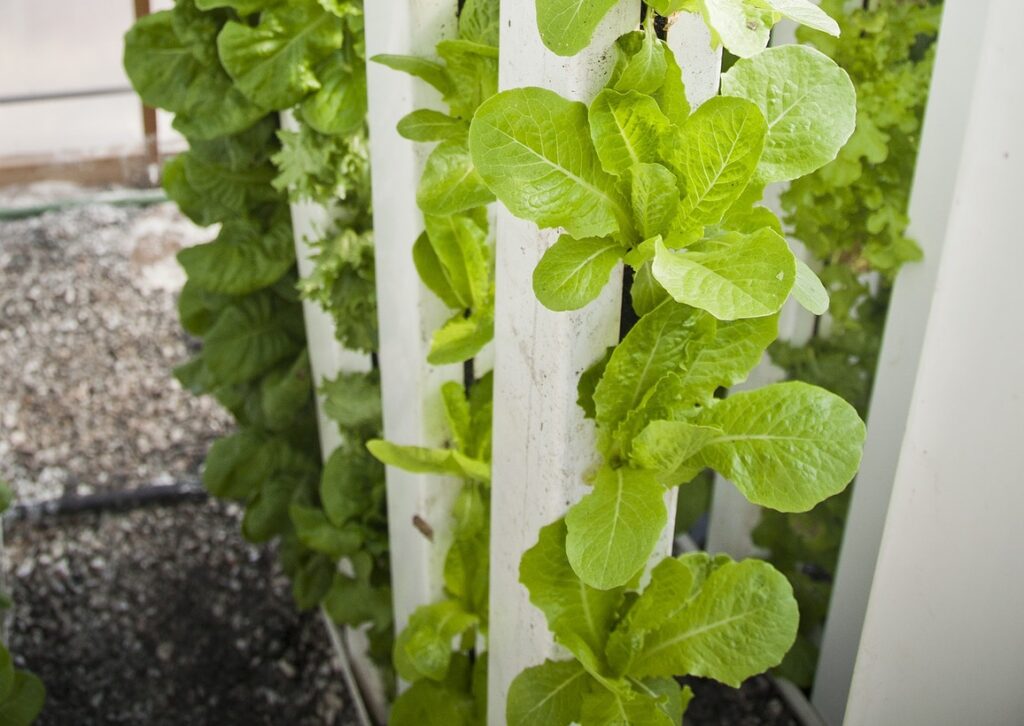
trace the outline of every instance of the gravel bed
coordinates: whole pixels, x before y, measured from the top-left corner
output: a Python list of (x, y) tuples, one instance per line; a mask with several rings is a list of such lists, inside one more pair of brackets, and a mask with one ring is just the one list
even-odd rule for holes
[(13, 575), (9, 585), (16, 606), (9, 620), (9, 644), (19, 660), (45, 682), (49, 696), (39, 726), (88, 726), (102, 724), (249, 726), (326, 726), (355, 723), (340, 673), (335, 669), (326, 632), (317, 615), (297, 613), (272, 548), (247, 545), (238, 534), (240, 511), (234, 506), (213, 501), (109, 515), (80, 515), (44, 523), (16, 522), (6, 533), (6, 553)]
[[(89, 726), (97, 724), (256, 726), (267, 725), (329, 726), (354, 723), (349, 700), (318, 616), (297, 613), (272, 548), (247, 545), (239, 535), (240, 513), (236, 507), (211, 501), (123, 512), (8, 523), (4, 566), (15, 607), (7, 619), (9, 643), (18, 663), (39, 674), (49, 691), (40, 726)], [(0, 477), (10, 483), (20, 501), (109, 492), (196, 478), (209, 443), (232, 427), (231, 418), (210, 399), (191, 396), (171, 376), (171, 368), (187, 359), (190, 342), (177, 321), (176, 298), (185, 279), (173, 256), (182, 247), (211, 239), (213, 230), (196, 228), (169, 204), (135, 208), (98, 205), (60, 210), (27, 219), (0, 221)], [(25, 206), (94, 193), (63, 184), (25, 190), (0, 190), (0, 207)]]
[(0, 477), (11, 483), (19, 500), (33, 500), (126, 488), (145, 483), (168, 483), (196, 469), (210, 441), (229, 428), (231, 419), (209, 398), (195, 398), (170, 377), (172, 368), (187, 359), (189, 341), (177, 321), (176, 296), (185, 279), (173, 256), (184, 246), (211, 238), (211, 232), (188, 223), (169, 203), (146, 208), (82, 207), (0, 224), (0, 394)]

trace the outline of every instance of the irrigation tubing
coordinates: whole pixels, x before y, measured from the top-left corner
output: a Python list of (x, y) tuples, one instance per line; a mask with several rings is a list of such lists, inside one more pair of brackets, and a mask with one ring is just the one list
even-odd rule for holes
[(180, 481), (166, 485), (147, 485), (127, 490), (76, 496), (68, 496), (41, 501), (17, 503), (3, 517), (4, 522), (36, 522), (85, 513), (99, 513), (131, 510), (154, 506), (163, 506), (206, 501), (210, 496), (198, 479)]

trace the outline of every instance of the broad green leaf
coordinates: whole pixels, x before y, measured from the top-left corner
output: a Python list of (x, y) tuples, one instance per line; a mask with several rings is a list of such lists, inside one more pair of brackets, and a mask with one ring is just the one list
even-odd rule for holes
[(631, 689), (630, 699), (619, 693), (600, 687), (584, 695), (581, 705), (581, 723), (591, 726), (678, 726), (667, 712), (661, 708), (659, 697), (655, 694), (639, 693)]
[(679, 374), (676, 397), (690, 410), (694, 404), (706, 404), (711, 401), (716, 390), (720, 388), (729, 388), (746, 380), (749, 374), (761, 361), (765, 350), (778, 336), (778, 316), (717, 323), (713, 338), (689, 349), (684, 369)]
[(580, 720), (580, 705), (586, 691), (592, 680), (585, 670), (576, 660), (562, 661), (546, 660), (543, 664), (525, 669), (516, 676), (509, 688), (506, 709), (506, 721), (509, 726), (534, 726), (541, 723), (547, 726), (568, 726)]
[(430, 215), (452, 215), (494, 202), (494, 197), (475, 168), (465, 139), (453, 138), (440, 143), (429, 156), (417, 190), (417, 204), (424, 213)]
[(553, 52), (562, 56), (574, 56), (589, 45), (594, 33), (601, 21), (615, 4), (617, 0), (535, 0), (538, 29), (543, 43)]
[(204, 485), (214, 496), (231, 499), (244, 499), (256, 493), (269, 472), (272, 455), (265, 439), (253, 432), (245, 430), (215, 441), (210, 448), (205, 462), (202, 476)]
[(599, 237), (618, 232), (626, 234), (630, 226), (628, 205), (615, 188), (614, 178), (603, 171), (590, 137), (586, 106), (581, 103), (568, 101), (551, 91), (538, 88), (521, 88), (497, 94), (482, 105), (473, 119), (470, 130), (470, 148), (475, 165), (485, 182), (514, 215), (531, 220), (542, 227), (563, 227), (573, 238)]
[(592, 491), (567, 511), (565, 519), (567, 528), (566, 555), (575, 572), (585, 584), (603, 590), (626, 585), (648, 561), (667, 522), (667, 513), (664, 502), (665, 490), (651, 471), (624, 468), (612, 469), (606, 466), (597, 473)]
[(436, 62), (413, 56), (380, 54), (373, 57), (372, 61), (386, 66), (392, 69), (407, 73), (426, 82), (444, 95), (451, 93), (453, 89), (452, 82), (442, 65)]
[(699, 424), (721, 429), (725, 435), (708, 443), (698, 455), (699, 460), (732, 481), (750, 501), (779, 511), (802, 512), (843, 490), (858, 470), (866, 429), (852, 406), (838, 396), (818, 387), (795, 381), (776, 384), (754, 391), (735, 394), (707, 409), (698, 419)]
[(366, 578), (354, 578), (336, 572), (330, 589), (325, 596), (322, 605), (334, 624), (355, 627), (365, 623), (374, 623), (375, 627), (382, 629), (390, 624), (392, 607), (390, 587), (374, 587)]
[(681, 467), (685, 462), (700, 451), (706, 443), (722, 433), (720, 430), (683, 421), (654, 420), (648, 423), (638, 436), (633, 439), (629, 455), (631, 462), (637, 467), (653, 471), (671, 474)]
[(235, 9), (241, 15), (248, 15), (262, 10), (274, 4), (278, 0), (195, 0), (196, 7), (202, 10), (211, 10), (216, 8), (227, 7)]
[(296, 488), (301, 485), (299, 478), (288, 474), (276, 474), (264, 480), (257, 494), (247, 504), (242, 523), (242, 533), (248, 542), (261, 543), (266, 542), (288, 529), (290, 521), (289, 507)]
[(25, 671), (15, 671), (10, 693), (0, 704), (0, 722), (6, 726), (30, 726), (42, 710), (46, 696), (46, 690), (41, 680), (33, 674)]
[(292, 0), (272, 7), (261, 13), (259, 23), (253, 26), (237, 21), (229, 21), (218, 35), (218, 50), (222, 63), (241, 91), (255, 103), (267, 109), (282, 110), (292, 107), (310, 93), (319, 89), (321, 85), (314, 72), (315, 68), (333, 52), (341, 47), (343, 39), (343, 21), (335, 15), (325, 12), (315, 0)]
[(466, 0), (459, 14), (459, 35), (462, 39), (481, 44), (497, 47), (499, 43), (499, 32), (500, 28), (499, 15), (499, 3), (495, 0)]
[(177, 254), (177, 259), (192, 281), (206, 290), (227, 295), (245, 295), (273, 284), (285, 274), (295, 262), (295, 252), (290, 217), (286, 214), (279, 216), (268, 230), (258, 223), (245, 218), (225, 220), (216, 239), (211, 242), (184, 248)]
[(764, 50), (770, 38), (772, 23), (771, 11), (767, 10), (748, 0), (701, 0), (704, 6), (704, 17), (708, 24), (724, 46), (733, 54), (742, 58), (750, 57)]
[(631, 168), (631, 202), (634, 218), (642, 237), (648, 239), (668, 233), (671, 222), (678, 215), (681, 196), (677, 178), (663, 165), (655, 163), (640, 163)]
[[(663, 77), (654, 91), (648, 95), (654, 99), (664, 114), (674, 125), (681, 126), (690, 115), (690, 106), (687, 99), (681, 71), (674, 54), (667, 44), (659, 40), (657, 44), (664, 59), (664, 70)], [(640, 30), (621, 35), (615, 42), (616, 60), (607, 87), (616, 88), (634, 57), (644, 49), (646, 37)]]
[(353, 445), (340, 447), (333, 452), (324, 465), (319, 488), (320, 497), (327, 519), (336, 527), (343, 527), (348, 523), (361, 517), (372, 505), (371, 495), (374, 484), (383, 478), (383, 472), (380, 468), (380, 464)]
[(252, 125), (266, 114), (266, 110), (253, 103), (238, 90), (215, 57), (204, 63), (175, 32), (172, 11), (162, 11), (140, 18), (125, 36), (124, 65), (133, 87), (146, 104), (176, 113), (175, 127), (190, 138), (209, 139), (242, 131)]
[(804, 26), (839, 37), (840, 29), (835, 20), (810, 0), (764, 0), (768, 5), (776, 12)]
[(541, 529), (538, 542), (525, 553), (520, 563), (520, 581), (530, 593), (530, 602), (543, 611), (556, 640), (567, 647), (580, 659), (591, 659), (603, 653), (605, 644), (624, 594), (623, 589), (600, 590), (587, 586), (575, 573), (566, 556), (567, 529), (563, 518)]
[(756, 104), (767, 120), (767, 138), (757, 172), (758, 178), (764, 182), (788, 181), (809, 174), (833, 160), (854, 131), (856, 120), (856, 92), (848, 75), (832, 60), (818, 51), (803, 45), (788, 45), (770, 49), (753, 58), (740, 60), (722, 78), (722, 93), (728, 96), (743, 98)]
[(614, 351), (605, 369), (604, 374), (595, 391), (596, 420), (600, 426), (614, 428), (642, 401), (645, 395), (662, 377), (678, 369), (685, 358), (687, 348), (699, 330), (700, 316), (693, 309), (667, 301), (640, 319)]
[(271, 428), (276, 431), (289, 427), (295, 416), (305, 409), (311, 401), (312, 386), (310, 366), (307, 349), (303, 349), (293, 362), (271, 371), (260, 383), (260, 406), (267, 421), (271, 422)]
[(593, 101), (589, 110), (590, 133), (602, 165), (607, 172), (624, 177), (634, 165), (659, 161), (661, 141), (667, 132), (670, 123), (652, 98), (634, 91), (624, 93), (606, 88)]
[(608, 362), (615, 349), (614, 345), (610, 346), (602, 357), (584, 371), (581, 375), (577, 385), (577, 403), (583, 410), (586, 418), (594, 419), (596, 415), (594, 399), (595, 389), (603, 375)]
[(391, 709), (388, 722), (389, 726), (476, 726), (478, 722), (474, 713), (474, 701), (462, 687), (448, 687), (428, 679), (421, 679), (414, 683), (397, 697)]
[(301, 307), (283, 304), (265, 293), (245, 298), (225, 309), (205, 337), (204, 358), (208, 367), (222, 383), (242, 383), (258, 377), (282, 361), (296, 355), (302, 348), (301, 338), (303, 332)]
[(306, 547), (329, 556), (336, 560), (359, 551), (363, 543), (363, 536), (359, 530), (349, 527), (335, 527), (321, 509), (293, 504), (289, 508), (289, 514), (299, 540)]
[(452, 288), (452, 283), (433, 246), (428, 234), (424, 231), (417, 239), (413, 246), (413, 260), (421, 281), (451, 309), (463, 309), (465, 305), (460, 295)]
[(632, 306), (638, 316), (643, 316), (647, 314), (670, 297), (661, 285), (654, 277), (651, 270), (651, 262), (646, 262), (636, 272), (630, 292)]
[(577, 240), (567, 235), (561, 235), (556, 243), (547, 250), (533, 273), (533, 289), (539, 301), (549, 309), (555, 311), (575, 310), (583, 307), (596, 298), (607, 284), (611, 274), (621, 260), (625, 250), (617, 241), (606, 238), (591, 238)]
[(609, 662), (616, 673), (624, 673), (628, 670), (634, 656), (641, 652), (647, 633), (660, 627), (687, 606), (700, 584), (695, 578), (693, 570), (677, 558), (667, 557), (651, 570), (650, 581), (622, 619), (617, 624), (608, 641), (607, 651)]
[(320, 89), (305, 99), (301, 105), (301, 118), (318, 132), (328, 135), (348, 135), (358, 132), (365, 122), (368, 105), (366, 71), (362, 61), (351, 66), (340, 52), (332, 55), (317, 68), (317, 75), (321, 84)]
[(761, 157), (767, 128), (764, 118), (756, 106), (740, 99), (716, 97), (703, 104), (682, 127), (678, 139), (671, 139), (672, 149), (666, 149), (675, 171), (685, 180), (687, 194), (682, 201), (680, 219), (685, 228), (699, 231), (702, 227), (718, 224), (746, 188)]
[(308, 610), (317, 606), (326, 595), (332, 585), (337, 566), (335, 561), (329, 556), (322, 554), (315, 554), (300, 565), (293, 577), (292, 591), (296, 604), (300, 610)]
[(829, 298), (828, 293), (821, 281), (813, 270), (800, 258), (796, 258), (796, 273), (793, 294), (794, 298), (805, 308), (814, 315), (822, 315), (829, 309)]
[(428, 142), (439, 141), (456, 138), (466, 138), (468, 134), (468, 123), (440, 112), (428, 109), (419, 109), (408, 114), (398, 122), (397, 129), (400, 135), (409, 140), (420, 142)]
[(448, 288), (453, 292), (460, 304), (454, 307), (473, 308), (483, 305), (490, 297), (490, 280), (486, 232), (470, 217), (462, 214), (441, 216), (430, 214), (424, 217), (429, 241), (446, 279)]
[(685, 10), (690, 9), (694, 6), (695, 0), (652, 0), (646, 4), (660, 15), (666, 18), (678, 12)]
[(488, 483), (490, 479), (490, 466), (486, 463), (466, 456), (457, 451), (446, 449), (433, 449), (421, 447), (396, 445), (386, 441), (376, 439), (367, 442), (366, 446), (373, 455), (384, 464), (394, 466), (413, 473), (428, 473), (466, 478)]
[(395, 666), (399, 676), (408, 681), (415, 681), (425, 677), (435, 681), (443, 681), (447, 675), (452, 659), (452, 651), (454, 638), (477, 626), (479, 621), (477, 616), (467, 611), (455, 600), (444, 600), (437, 603), (420, 607), (412, 615), (407, 626), (397, 638), (394, 646)]
[(770, 228), (752, 235), (730, 233), (693, 247), (687, 252), (678, 252), (658, 243), (652, 270), (655, 277), (677, 302), (706, 310), (720, 320), (763, 317), (779, 312), (793, 288), (796, 272), (794, 256), (784, 239)]
[(799, 615), (792, 589), (784, 576), (767, 563), (754, 560), (723, 563), (709, 575), (698, 593), (681, 609), (668, 615), (663, 625), (647, 634), (642, 649), (630, 666), (629, 673), (637, 677), (686, 674), (712, 678), (735, 688), (746, 679), (778, 664), (795, 639)]
[(379, 374), (375, 372), (355, 372), (351, 373), (339, 373), (334, 380), (324, 379), (319, 387), (319, 391), (323, 397), (324, 413), (344, 430), (351, 431), (356, 430), (379, 429), (381, 420), (381, 400)]
[(664, 84), (667, 69), (666, 56), (654, 31), (653, 14), (649, 14), (644, 27), (643, 41), (638, 50), (629, 59), (618, 75), (614, 86), (617, 91), (624, 92), (634, 91), (648, 96), (658, 90)]
[(449, 319), (433, 336), (427, 359), (432, 365), (461, 363), (475, 356), (494, 337), (494, 324), (493, 303), (476, 309), (467, 318), (460, 312)]
[(469, 402), (462, 384), (454, 381), (448, 381), (441, 385), (441, 395), (444, 408), (446, 422), (454, 444), (454, 448), (465, 453), (469, 453), (469, 444), (472, 434), (472, 416)]
[(483, 101), (497, 93), (498, 79), (498, 51), (496, 47), (458, 39), (443, 40), (437, 44), (437, 52), (445, 62), (447, 74), (452, 82), (452, 91), (443, 97), (454, 116), (469, 121)]

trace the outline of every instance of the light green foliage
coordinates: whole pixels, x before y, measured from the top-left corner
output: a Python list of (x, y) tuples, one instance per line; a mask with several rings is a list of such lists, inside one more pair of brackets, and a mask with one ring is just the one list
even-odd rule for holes
[[(653, 0), (647, 5), (660, 15), (667, 17), (682, 11), (701, 13), (711, 33), (715, 45), (721, 44), (737, 57), (751, 57), (767, 47), (773, 25), (784, 17), (808, 27), (834, 35), (839, 35), (839, 28), (835, 21), (810, 0)], [(538, 30), (545, 45), (559, 55), (575, 55), (589, 44), (598, 25), (615, 4), (612, 0), (593, 2), (586, 0), (536, 0)]]
[(691, 694), (670, 679), (678, 673), (700, 674), (736, 686), (746, 678), (779, 663), (797, 635), (797, 606), (786, 578), (769, 565), (755, 561), (733, 562), (728, 557), (693, 554), (664, 560), (652, 571), (650, 582), (638, 594), (626, 596), (625, 589), (595, 590), (576, 578), (565, 555), (565, 523), (560, 520), (542, 529), (538, 543), (523, 556), (519, 577), (529, 591), (532, 602), (544, 612), (555, 638), (572, 652), (576, 660), (547, 662), (521, 672), (511, 685), (506, 715), (508, 723), (665, 724), (678, 723)]
[(588, 109), (583, 104), (566, 100), (546, 89), (525, 88), (502, 92), (483, 104), (474, 118), (470, 130), (470, 148), (477, 168), (486, 183), (513, 214), (535, 222), (542, 227), (563, 227), (572, 236), (579, 239), (624, 232), (622, 225), (628, 214), (628, 203), (618, 192), (613, 178), (603, 170), (588, 134)]
[(468, 394), (455, 382), (445, 383), (441, 392), (453, 448), (433, 449), (397, 445), (377, 439), (366, 444), (371, 454), (384, 463), (413, 472), (435, 474), (462, 478), (460, 488), (453, 512), (453, 539), (446, 556), (444, 570), (445, 598), (417, 609), (395, 643), (394, 659), (399, 675), (414, 684), (395, 701), (391, 723), (419, 725), (412, 717), (436, 719), (440, 700), (447, 702), (440, 712), (455, 720), (443, 723), (479, 724), (485, 711), (486, 666), (464, 671), (469, 653), (474, 652), (478, 663), (487, 659), (477, 647), (477, 633), (485, 634), (488, 616), (488, 580), (490, 515), (489, 492), (491, 444), (492, 378), (490, 374), (474, 382)]
[(693, 245), (683, 254), (669, 249), (658, 240), (652, 270), (655, 277), (675, 301), (705, 310), (723, 321), (770, 316), (779, 311), (792, 290), (796, 275), (795, 259), (785, 240), (769, 227), (754, 234), (731, 233)]
[[(338, 323), (339, 338), (349, 347), (372, 352), (376, 346), (368, 161), (364, 123), (366, 97), (361, 3), (356, 0), (332, 0), (283, 3), (259, 0), (177, 0), (173, 10), (143, 18), (126, 36), (125, 61), (128, 74), (145, 101), (175, 113), (174, 125), (188, 137), (191, 149), (165, 165), (163, 186), (185, 214), (201, 225), (221, 224), (216, 240), (181, 251), (179, 258), (189, 277), (178, 304), (184, 328), (204, 340), (200, 354), (174, 371), (180, 382), (196, 394), (212, 394), (238, 421), (239, 431), (211, 446), (203, 476), (211, 493), (245, 502), (242, 535), (256, 543), (278, 538), (283, 568), (293, 579), (293, 595), (302, 609), (322, 604), (338, 624), (369, 626), (370, 654), (386, 667), (392, 640), (383, 468), (360, 443), (380, 434), (379, 392), (373, 375), (343, 376), (325, 385), (326, 413), (334, 417), (344, 441), (321, 474), (313, 390), (296, 276), (288, 197), (331, 205), (335, 225), (318, 244), (314, 274), (301, 285), (303, 294), (325, 306)], [(279, 131), (276, 111), (296, 106), (297, 131)], [(338, 560), (343, 555), (351, 566), (346, 575), (339, 572)]]
[[(833, 59), (848, 72), (857, 91), (858, 114), (856, 131), (835, 160), (809, 176), (794, 181), (783, 197), (786, 222), (816, 258), (816, 267), (831, 297), (830, 324), (802, 346), (779, 341), (769, 349), (774, 363), (784, 369), (789, 377), (820, 385), (844, 397), (864, 416), (867, 409), (892, 282), (903, 264), (920, 258), (920, 249), (906, 236), (908, 200), (934, 59), (934, 43), (942, 11), (941, 3), (915, 0), (880, 0), (869, 10), (845, 8), (840, 0), (824, 0), (822, 9), (838, 18), (843, 32), (839, 39), (803, 30), (800, 37)], [(765, 509), (753, 538), (770, 553), (770, 561), (789, 577), (800, 605), (801, 623), (798, 642), (778, 671), (805, 688), (811, 686), (817, 657), (817, 638), (826, 615), (849, 495), (847, 491), (802, 514), (782, 514)], [(881, 274), (879, 281), (870, 283), (870, 272)]]
[(6, 726), (30, 726), (43, 708), (46, 692), (42, 682), (33, 674), (14, 667), (11, 655), (4, 645), (0, 644), (0, 722)]
[(334, 322), (336, 338), (348, 349), (371, 352), (377, 349), (377, 324), (374, 255), (372, 231), (357, 232), (354, 227), (342, 227), (313, 245), (317, 251), (312, 258), (314, 265), (312, 273), (300, 281), (298, 287), (303, 298), (315, 301), (330, 314)]
[[(756, 172), (762, 182), (789, 181), (813, 172), (834, 159), (853, 132), (855, 123), (856, 93), (847, 73), (824, 54), (806, 46), (792, 45), (769, 49), (753, 57), (739, 60), (722, 78), (722, 88), (724, 95), (748, 99), (759, 107), (768, 123), (765, 148)], [(786, 78), (788, 82), (780, 83), (778, 78)]]
[(539, 300), (548, 308), (555, 311), (578, 309), (594, 299), (608, 282), (610, 276), (626, 251), (616, 241), (600, 238), (575, 239), (563, 234), (556, 243), (546, 251), (533, 276), (533, 288)]
[(587, 584), (602, 589), (618, 586), (627, 581), (645, 565), (667, 523), (667, 513), (664, 501), (665, 487), (661, 485), (653, 471), (624, 468), (613, 469), (605, 467), (598, 471), (593, 484), (593, 491), (570, 509), (565, 519), (568, 530), (566, 553), (573, 568)]
[(615, 6), (617, 0), (535, 0), (538, 27), (541, 38), (546, 46), (555, 53), (565, 56), (575, 55), (589, 44), (598, 25), (611, 8)]
[(398, 133), (415, 142), (439, 142), (429, 155), (417, 189), (417, 204), (424, 214), (425, 232), (413, 243), (413, 258), (422, 282), (452, 310), (452, 316), (434, 335), (427, 361), (435, 365), (461, 363), (474, 357), (494, 336), (493, 256), (488, 238), (487, 205), (494, 201), (494, 194), (484, 182), (469, 151), (469, 122), (481, 105), (496, 92), (498, 67), (498, 3), (494, 0), (472, 0), (464, 5), (459, 17), (459, 37), (439, 42), (436, 48), (439, 60), (393, 55), (376, 55), (374, 61), (417, 77), (438, 90), (449, 107), (449, 114), (422, 108), (407, 115), (398, 123)]
[(865, 433), (864, 424), (850, 405), (834, 394), (800, 382), (776, 384), (754, 391), (735, 394), (708, 409), (698, 420), (703, 424), (722, 430), (724, 434), (709, 441), (698, 455), (701, 462), (717, 470), (734, 482), (750, 501), (781, 511), (804, 511), (842, 490), (858, 469)]
[(780, 220), (759, 204), (766, 181), (798, 177), (834, 160), (854, 125), (854, 94), (844, 71), (815, 51), (763, 51), (771, 26), (784, 15), (834, 33), (834, 23), (812, 4), (793, 0), (667, 0), (651, 6), (660, 12), (701, 11), (716, 38), (745, 59), (737, 63), (722, 95), (692, 111), (686, 100), (678, 68), (651, 25), (617, 40), (615, 66), (607, 83), (588, 108), (538, 88), (505, 90), (484, 103), (469, 127), (470, 151), (482, 179), (511, 212), (542, 227), (561, 227), (567, 232), (544, 256), (533, 277), (538, 300), (555, 311), (578, 308), (595, 299), (620, 258), (634, 271), (632, 298), (639, 319), (616, 348), (581, 377), (578, 403), (597, 425), (597, 450), (603, 461), (587, 493), (562, 519), (543, 529), (537, 545), (522, 557), (520, 576), (556, 638), (576, 660), (546, 663), (521, 674), (511, 691), (507, 721), (522, 724), (541, 715), (555, 723), (608, 724), (677, 724), (688, 697), (670, 679), (685, 673), (710, 677), (731, 685), (780, 663), (797, 637), (797, 602), (785, 576), (767, 564), (696, 555), (659, 563), (645, 592), (633, 593), (666, 525), (665, 492), (711, 467), (732, 479), (748, 499), (787, 511), (804, 511), (846, 487), (859, 463), (865, 428), (854, 409), (835, 395), (807, 385), (783, 384), (723, 397), (722, 390), (745, 380), (777, 333), (777, 315), (790, 295), (816, 313), (828, 307), (828, 295), (812, 271), (798, 262), (786, 242)]

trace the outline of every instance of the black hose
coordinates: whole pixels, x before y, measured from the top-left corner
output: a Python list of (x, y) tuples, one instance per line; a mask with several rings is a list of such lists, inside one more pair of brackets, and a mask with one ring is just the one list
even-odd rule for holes
[(133, 510), (145, 507), (207, 501), (209, 495), (198, 479), (180, 481), (169, 485), (148, 485), (126, 490), (79, 496), (68, 496), (41, 501), (20, 503), (12, 506), (3, 518), (5, 522), (27, 521), (32, 522), (85, 513)]

